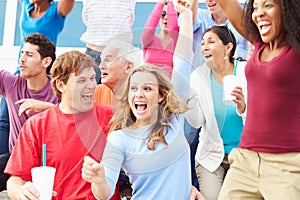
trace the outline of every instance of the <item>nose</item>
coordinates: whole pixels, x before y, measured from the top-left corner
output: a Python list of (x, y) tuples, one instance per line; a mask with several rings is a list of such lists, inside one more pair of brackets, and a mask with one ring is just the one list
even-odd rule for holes
[(20, 55), (19, 61), (20, 59), (20, 63), (24, 62), (25, 58), (24, 59), (24, 54), (22, 52)]
[(135, 93), (135, 96), (139, 98), (143, 97), (143, 90), (141, 89), (137, 89)]
[(201, 47), (202, 51), (204, 51), (209, 49), (209, 47), (208, 43), (204, 43), (203, 45), (202, 43), (202, 49)]
[(257, 7), (253, 12), (254, 16), (260, 16), (264, 15), (265, 11), (262, 7)]
[(99, 65), (100, 70), (106, 68), (106, 64), (105, 61), (102, 61)]

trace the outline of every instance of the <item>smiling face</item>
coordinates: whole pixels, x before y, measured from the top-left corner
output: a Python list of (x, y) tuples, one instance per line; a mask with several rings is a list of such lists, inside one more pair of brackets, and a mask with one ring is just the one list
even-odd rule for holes
[(224, 45), (222, 41), (219, 37), (217, 37), (219, 36), (211, 31), (207, 31), (203, 36), (202, 40), (202, 44), (201, 51), (202, 55), (206, 61), (206, 62), (209, 61), (213, 60), (216, 65), (220, 65), (219, 64), (224, 62), (224, 56), (228, 54), (228, 52), (227, 45)]
[(96, 75), (94, 69), (92, 68), (87, 68), (83, 69), (81, 73), (79, 73), (76, 77), (75, 73), (71, 73), (68, 80), (66, 84), (60, 81), (57, 83), (59, 84), (58, 89), (59, 87), (62, 93), (62, 100), (61, 105), (64, 109), (62, 110), (66, 113), (70, 113), (74, 114), (88, 111), (92, 109), (93, 108), (94, 96), (94, 92), (96, 87), (96, 83), (95, 79)]
[(261, 36), (262, 40), (264, 43), (268, 43), (283, 38), (285, 34), (285, 31), (282, 31), (283, 27), (281, 15), (281, 11), (282, 9), (279, 0), (254, 0), (253, 4), (253, 8), (252, 19), (253, 21), (256, 25), (258, 29)]
[(123, 79), (126, 75), (129, 68), (130, 68), (129, 64), (125, 59), (121, 58), (118, 57), (118, 49), (110, 47), (107, 47), (102, 51), (101, 56), (101, 61), (100, 65), (101, 73), (101, 82), (109, 87), (113, 90), (118, 82)]
[(206, 0), (205, 3), (207, 7), (207, 8), (212, 15), (217, 14), (221, 12), (223, 12), (223, 11), (221, 7), (217, 2), (216, 0)]
[(156, 77), (153, 73), (147, 72), (136, 72), (131, 76), (129, 84), (128, 99), (130, 107), (136, 119), (135, 126), (140, 127), (145, 126), (156, 121), (157, 120), (158, 108), (159, 104), (163, 99), (159, 93), (159, 85), (158, 81)]

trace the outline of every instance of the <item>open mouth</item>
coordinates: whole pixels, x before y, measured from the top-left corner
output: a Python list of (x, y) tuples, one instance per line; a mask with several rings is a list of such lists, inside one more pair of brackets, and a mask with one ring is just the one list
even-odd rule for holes
[(82, 97), (85, 101), (92, 101), (93, 99), (93, 94), (91, 93), (89, 94), (83, 94)]
[(210, 8), (216, 6), (216, 3), (212, 4), (208, 4), (206, 5)]
[(210, 54), (205, 54), (204, 57), (206, 59), (208, 59), (212, 57), (212, 55)]
[(134, 106), (135, 104), (135, 109), (140, 112), (145, 111), (147, 108), (147, 104), (143, 102), (135, 102)]
[(108, 76), (108, 73), (104, 72), (101, 72), (101, 78), (104, 77)]
[(271, 27), (271, 23), (270, 23), (266, 21), (260, 21), (259, 23), (258, 21), (258, 25), (261, 35), (265, 35), (266, 34), (270, 31)]

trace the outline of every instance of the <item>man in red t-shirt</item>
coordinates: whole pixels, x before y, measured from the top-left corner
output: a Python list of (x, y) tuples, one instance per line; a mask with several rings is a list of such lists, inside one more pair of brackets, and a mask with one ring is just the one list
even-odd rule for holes
[(90, 184), (81, 178), (81, 169), (84, 157), (88, 155), (100, 161), (106, 142), (106, 137), (109, 128), (107, 125), (112, 115), (110, 106), (101, 105), (94, 102), (94, 93), (96, 86), (94, 67), (93, 60), (88, 56), (77, 51), (73, 51), (62, 54), (55, 62), (51, 70), (52, 81), (51, 82), (55, 95), (61, 99), (61, 103), (32, 117), (26, 122), (21, 130), (19, 138), (13, 150), (4, 173), (12, 175), (7, 184), (7, 188), (9, 196), (14, 199), (34, 199), (40, 196), (32, 183), (31, 168), (42, 165), (42, 145), (46, 143), (46, 165), (56, 168), (53, 193), (53, 199), (95, 199), (92, 193)]

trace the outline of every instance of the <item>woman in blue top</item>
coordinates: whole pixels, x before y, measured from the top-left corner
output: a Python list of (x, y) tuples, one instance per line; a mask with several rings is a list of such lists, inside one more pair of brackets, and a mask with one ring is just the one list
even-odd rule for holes
[[(187, 100), (189, 95), (189, 81), (191, 70), (190, 63), (192, 59), (192, 11), (176, 3), (174, 5), (177, 11), (182, 15), (181, 28), (175, 51), (174, 65), (171, 83), (166, 75), (157, 67), (147, 64), (134, 68), (129, 74), (120, 93), (119, 103), (111, 121), (112, 121), (111, 131), (108, 137), (101, 164), (89, 157), (85, 157), (82, 172), (82, 177), (87, 181), (92, 183), (92, 190), (95, 196), (100, 199), (109, 199), (113, 192), (117, 181), (120, 168), (122, 167), (129, 178), (133, 189), (132, 199), (178, 199), (182, 200), (195, 199), (202, 199), (200, 193), (191, 186), (190, 157), (189, 145), (185, 139), (183, 129), (184, 115), (189, 114), (189, 121), (194, 127), (199, 127), (198, 120), (192, 115), (199, 112), (198, 106), (187, 105), (182, 99)], [(189, 102), (194, 102), (192, 98)]]
[[(240, 114), (244, 113), (246, 108), (245, 100), (246, 88), (246, 82), (244, 72), (245, 62), (240, 62), (233, 57), (236, 49), (236, 41), (232, 32), (225, 26), (213, 26), (207, 29), (202, 38), (202, 54), (205, 60), (206, 66), (202, 66), (193, 71), (191, 78), (191, 86), (198, 94), (198, 103), (200, 104), (202, 112), (200, 112), (198, 117), (203, 123), (200, 133), (198, 146), (195, 158), (196, 162), (195, 166), (201, 192), (207, 200), (216, 200), (217, 198), (229, 165), (227, 156), (233, 148), (238, 147), (243, 127), (243, 119)], [(223, 77), (227, 75), (236, 75), (241, 81), (241, 86), (235, 88), (232, 93), (236, 98), (233, 105), (225, 105), (223, 102)]]

